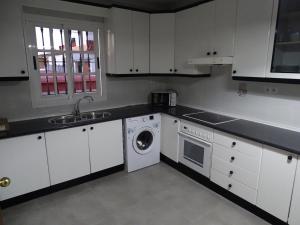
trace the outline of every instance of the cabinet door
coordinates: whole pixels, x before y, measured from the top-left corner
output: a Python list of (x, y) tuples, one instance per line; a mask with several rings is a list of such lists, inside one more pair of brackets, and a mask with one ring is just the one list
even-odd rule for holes
[(179, 124), (179, 120), (176, 118), (166, 115), (162, 115), (162, 124), (161, 129), (162, 127), (161, 140), (161, 153), (176, 162), (178, 162), (179, 152), (178, 154), (179, 149), (178, 136)]
[(258, 191), (257, 204), (259, 207), (285, 222), (287, 221), (288, 217), (289, 210), (293, 186), (294, 179), (297, 163), (297, 158), (291, 155), (293, 157), (290, 161), (288, 158), (289, 154), (283, 151), (269, 147), (264, 147), (263, 151), (261, 169)]
[(233, 74), (234, 76), (253, 77), (265, 77), (266, 68), (268, 51), (268, 47), (270, 35), (270, 29), (272, 18), (273, 0), (263, 0), (265, 1), (257, 0), (238, 0), (237, 19), (236, 36), (234, 58), (233, 69), (234, 73)]
[(115, 69), (114, 73), (121, 74), (126, 74), (131, 73), (130, 70), (133, 70), (133, 42), (132, 19), (132, 12), (128, 10), (117, 8), (112, 8), (112, 29), (114, 33), (114, 39)]
[(0, 178), (7, 177), (11, 180), (11, 184), (5, 188), (0, 188), (0, 201), (15, 197), (24, 194), (44, 188), (50, 185), (47, 161), (47, 157), (46, 150), (44, 134), (43, 133), (39, 134), (0, 140)]
[(134, 11), (132, 12), (133, 32), (133, 41), (134, 69), (134, 73), (149, 73), (149, 48), (150, 42), (149, 38), (150, 24), (150, 14), (146, 13)]
[(150, 73), (174, 73), (174, 51), (175, 45), (175, 13), (167, 13), (165, 14), (151, 14), (150, 19)]
[(212, 54), (211, 38), (212, 40), (214, 21), (214, 2), (209, 2), (192, 8), (185, 10), (176, 13), (176, 19), (175, 50), (175, 67), (178, 73), (185, 74), (194, 74), (209, 73), (209, 68), (205, 67), (197, 67), (193, 65), (188, 65), (188, 60), (192, 58), (206, 57), (207, 53)]
[(236, 16), (237, 0), (215, 0), (215, 35), (213, 35), (213, 43), (214, 55), (222, 57), (233, 56), (233, 53), (235, 36)]
[(298, 159), (298, 161), (296, 175), (293, 192), (291, 206), (290, 210), (289, 221), (288, 221), (290, 225), (299, 225), (300, 223), (300, 216), (299, 212), (300, 206), (300, 163)]
[(122, 120), (113, 121), (109, 122), (101, 123), (90, 126), (89, 133), (90, 158), (91, 164), (91, 172), (93, 173), (99, 171), (119, 165), (124, 163), (123, 152), (123, 147), (122, 124)]
[(87, 127), (77, 127), (73, 128), (50, 132), (46, 132), (46, 138), (48, 157), (49, 168), (51, 185), (53, 185), (89, 174), (90, 172), (89, 151), (88, 140)]
[(0, 77), (24, 77), (28, 76), (26, 58), (24, 38), (23, 34), (22, 17), (22, 9), (20, 0), (13, 1), (6, 1), (0, 8), (0, 28), (1, 32), (0, 53), (0, 66), (1, 70), (0, 73)]

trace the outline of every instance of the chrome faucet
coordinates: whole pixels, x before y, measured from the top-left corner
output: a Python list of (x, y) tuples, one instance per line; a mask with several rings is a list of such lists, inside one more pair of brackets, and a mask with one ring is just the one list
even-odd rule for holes
[(75, 116), (79, 116), (80, 114), (80, 102), (85, 99), (88, 100), (89, 104), (90, 103), (94, 101), (94, 98), (92, 96), (88, 95), (89, 96), (85, 96), (77, 100), (75, 104), (74, 103), (73, 115)]

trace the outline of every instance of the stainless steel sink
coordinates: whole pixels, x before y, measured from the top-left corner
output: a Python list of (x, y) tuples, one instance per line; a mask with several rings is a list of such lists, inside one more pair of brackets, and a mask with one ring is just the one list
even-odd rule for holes
[(107, 118), (111, 116), (111, 113), (109, 112), (88, 112), (86, 113), (82, 113), (77, 116), (73, 115), (66, 115), (54, 117), (49, 119), (48, 122), (52, 124), (57, 124), (64, 125), (78, 123), (82, 122), (95, 120), (99, 120)]

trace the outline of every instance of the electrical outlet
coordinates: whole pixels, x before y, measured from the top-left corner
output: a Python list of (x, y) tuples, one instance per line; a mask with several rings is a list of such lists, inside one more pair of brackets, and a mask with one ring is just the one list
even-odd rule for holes
[(274, 95), (278, 93), (278, 88), (276, 87), (271, 87), (267, 86), (265, 87), (264, 88), (264, 92), (271, 95)]
[(278, 88), (274, 87), (271, 88), (271, 93), (273, 94), (277, 94), (278, 92)]
[(269, 87), (264, 87), (264, 92), (268, 94), (272, 93), (271, 92), (271, 88)]

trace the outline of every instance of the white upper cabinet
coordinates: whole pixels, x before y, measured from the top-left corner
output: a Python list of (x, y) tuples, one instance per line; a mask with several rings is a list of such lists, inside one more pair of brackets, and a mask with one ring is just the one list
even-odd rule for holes
[(149, 73), (149, 41), (150, 17), (148, 13), (137, 12), (124, 9), (116, 8), (111, 8), (111, 14), (107, 22), (107, 45), (108, 43), (107, 50), (108, 73), (122, 74), (139, 73)]
[(271, 25), (274, 0), (238, 0), (236, 34), (234, 55), (233, 72), (233, 76), (246, 77), (265, 77), (268, 54), (268, 50), (270, 37), (270, 31)]
[(151, 14), (150, 19), (150, 73), (174, 73), (174, 58), (175, 36), (175, 13), (165, 13), (163, 14)]
[(181, 74), (206, 74), (210, 73), (210, 69), (204, 67), (198, 68), (197, 66), (188, 64), (188, 60), (192, 58), (196, 58), (203, 57), (207, 56), (207, 53), (211, 52), (212, 46), (211, 39), (213, 32), (213, 27), (214, 21), (213, 17), (214, 13), (214, 2), (209, 2), (192, 8), (180, 11), (176, 13), (175, 30), (175, 69), (177, 69), (177, 72)]
[(139, 73), (149, 73), (149, 57), (150, 51), (149, 53), (150, 33), (150, 15), (147, 13), (133, 11), (132, 13), (133, 23), (133, 36), (134, 62), (134, 71), (132, 72)]
[(0, 66), (1, 70), (0, 73), (0, 77), (28, 77), (26, 55), (25, 50), (25, 46), (23, 33), (22, 16), (22, 8), (20, 0), (14, 0), (9, 1), (5, 1), (0, 8), (0, 27), (1, 33), (0, 50)]
[(87, 127), (77, 127), (57, 131), (53, 131), (45, 133), (46, 138), (48, 158), (50, 177), (51, 185), (53, 185), (84, 176), (90, 174), (89, 144), (88, 139)]
[(272, 21), (271, 32), (271, 36), (269, 46), (268, 64), (267, 65), (266, 77), (270, 78), (289, 79), (300, 79), (300, 28), (299, 24), (300, 8), (300, 1), (290, 0), (274, 0), (274, 9)]
[(122, 123), (122, 119), (114, 121), (96, 124), (89, 126), (89, 141), (90, 153), (91, 171), (92, 173), (96, 172), (116, 166), (124, 163), (123, 150), (123, 144)]
[(28, 193), (50, 186), (49, 175), (48, 170), (47, 157), (44, 134), (42, 132), (41, 134), (31, 135), (14, 138), (0, 140), (0, 178), (7, 177), (11, 180), (11, 184), (5, 188), (0, 188), (0, 201), (4, 200)]
[(290, 225), (299, 225), (300, 223), (300, 216), (299, 212), (300, 206), (300, 160), (298, 159), (296, 175), (293, 192), (292, 199), (292, 203), (291, 203), (289, 219), (288, 221)]
[(258, 190), (257, 203), (258, 207), (259, 207), (283, 221), (287, 222), (293, 187), (295, 174), (297, 163), (297, 158), (291, 154), (287, 152), (269, 147), (265, 146), (263, 150)]
[(234, 54), (235, 29), (236, 25), (236, 18), (237, 0), (215, 0), (215, 24), (214, 28), (215, 32), (213, 36), (213, 44), (212, 46), (213, 50), (212, 54), (219, 57), (232, 57)]
[(176, 162), (180, 161), (179, 160), (178, 134), (180, 123), (180, 122), (177, 118), (173, 117), (163, 114), (161, 118), (162, 119), (161, 130), (162, 128), (161, 137), (161, 153), (166, 156), (170, 159)]

